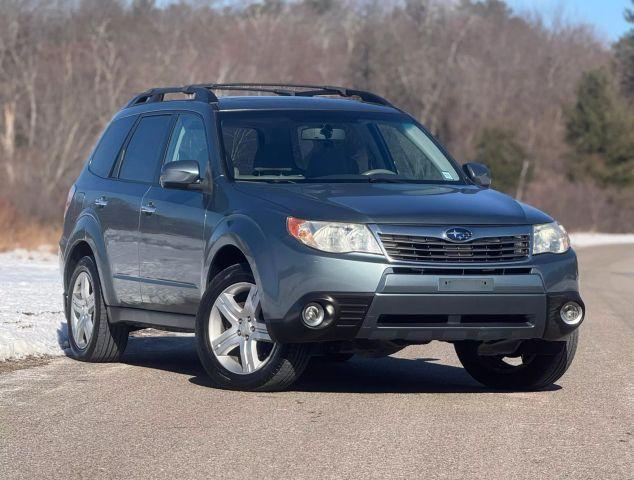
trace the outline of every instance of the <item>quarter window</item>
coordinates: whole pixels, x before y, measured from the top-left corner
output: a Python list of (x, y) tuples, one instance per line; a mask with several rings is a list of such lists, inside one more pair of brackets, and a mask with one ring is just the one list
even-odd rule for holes
[(89, 169), (95, 174), (102, 177), (107, 177), (109, 176), (113, 166), (116, 161), (122, 146), (131, 128), (136, 120), (137, 116), (128, 116), (111, 122), (101, 139), (91, 158)]
[(157, 170), (161, 160), (172, 117), (171, 115), (161, 115), (159, 116), (151, 116), (142, 118), (137, 127), (126, 149), (122, 165), (119, 174), (120, 179), (149, 183), (153, 182), (156, 176)]

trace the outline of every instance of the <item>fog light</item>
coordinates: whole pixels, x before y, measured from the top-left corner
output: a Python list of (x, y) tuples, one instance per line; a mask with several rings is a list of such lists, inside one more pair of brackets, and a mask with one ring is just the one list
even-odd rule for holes
[(577, 302), (572, 301), (564, 304), (561, 308), (560, 312), (560, 316), (563, 322), (569, 325), (576, 325), (582, 320), (583, 316), (583, 308)]
[(321, 325), (325, 319), (325, 315), (324, 308), (318, 303), (313, 302), (306, 305), (302, 312), (302, 319), (305, 324), (310, 327), (317, 327)]

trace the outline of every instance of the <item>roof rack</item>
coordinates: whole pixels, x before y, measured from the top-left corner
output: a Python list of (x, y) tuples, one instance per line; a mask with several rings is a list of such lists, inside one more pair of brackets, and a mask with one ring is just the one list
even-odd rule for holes
[(333, 86), (324, 86), (305, 84), (246, 83), (228, 83), (224, 84), (198, 84), (180, 87), (153, 88), (136, 96), (126, 104), (126, 108), (142, 104), (164, 101), (165, 94), (174, 93), (181, 93), (194, 96), (193, 100), (208, 103), (218, 103), (218, 99), (213, 90), (260, 92), (265, 93), (271, 93), (282, 96), (301, 96), (308, 97), (337, 95), (343, 97), (357, 97), (365, 102), (388, 106), (393, 106), (387, 100), (373, 93), (366, 91)]
[(193, 95), (195, 101), (200, 101), (206, 103), (213, 103), (218, 101), (218, 99), (214, 93), (207, 88), (196, 86), (185, 86), (181, 87), (167, 87), (150, 89), (136, 96), (129, 101), (125, 108), (147, 103), (163, 102), (166, 94), (175, 93), (182, 93), (188, 95)]
[(338, 95), (344, 97), (359, 97), (362, 101), (389, 106), (393, 106), (387, 100), (373, 93), (366, 91), (334, 86), (327, 86), (307, 84), (286, 84), (264, 83), (227, 83), (225, 84), (203, 84), (194, 86), (202, 86), (215, 90), (240, 91), (248, 91), (272, 93), (289, 96), (305, 96), (309, 97), (318, 96)]

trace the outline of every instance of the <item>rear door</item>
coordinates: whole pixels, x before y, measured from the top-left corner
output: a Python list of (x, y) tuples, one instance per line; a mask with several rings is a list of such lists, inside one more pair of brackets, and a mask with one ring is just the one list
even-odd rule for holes
[[(203, 235), (207, 203), (211, 200), (205, 191), (168, 188), (155, 184), (150, 187), (143, 200), (140, 228), (141, 235), (139, 249), (140, 263), (141, 291), (144, 308), (187, 314), (195, 314), (202, 294), (201, 282), (204, 254)], [(209, 150), (204, 120), (197, 114), (188, 112), (179, 114), (173, 130), (164, 163), (175, 161), (193, 160), (198, 161), (201, 175), (204, 179), (209, 166)]]
[[(140, 304), (140, 291), (137, 282), (128, 282), (120, 279), (130, 274), (130, 268), (138, 264), (137, 247), (133, 238), (137, 234), (139, 207), (130, 206), (129, 187), (116, 179), (116, 165), (122, 154), (125, 142), (138, 119), (138, 115), (115, 119), (108, 127), (93, 154), (88, 169), (95, 177), (95, 181), (91, 183), (92, 188), (85, 193), (85, 204), (90, 206), (100, 225), (110, 271), (115, 274), (114, 284), (115, 304)], [(147, 187), (143, 186), (137, 193), (139, 202)]]
[(115, 293), (119, 304), (125, 306), (137, 306), (142, 303), (139, 279), (139, 222), (141, 202), (144, 195), (148, 190), (154, 180), (162, 159), (173, 116), (164, 115), (142, 115), (122, 152), (118, 163), (113, 174), (117, 178), (108, 194), (104, 196), (105, 206), (101, 207), (105, 233), (104, 237), (107, 245)]

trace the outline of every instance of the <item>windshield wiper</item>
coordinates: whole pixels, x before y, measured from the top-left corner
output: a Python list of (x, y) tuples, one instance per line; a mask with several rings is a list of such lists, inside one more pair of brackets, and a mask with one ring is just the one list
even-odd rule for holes
[(406, 179), (390, 177), (383, 177), (369, 176), (368, 178), (368, 182), (371, 183), (410, 183), (410, 181)]
[(270, 179), (260, 180), (257, 181), (264, 181), (268, 183), (293, 183), (291, 184), (298, 183), (295, 181), (290, 179), (278, 178), (274, 179)]

